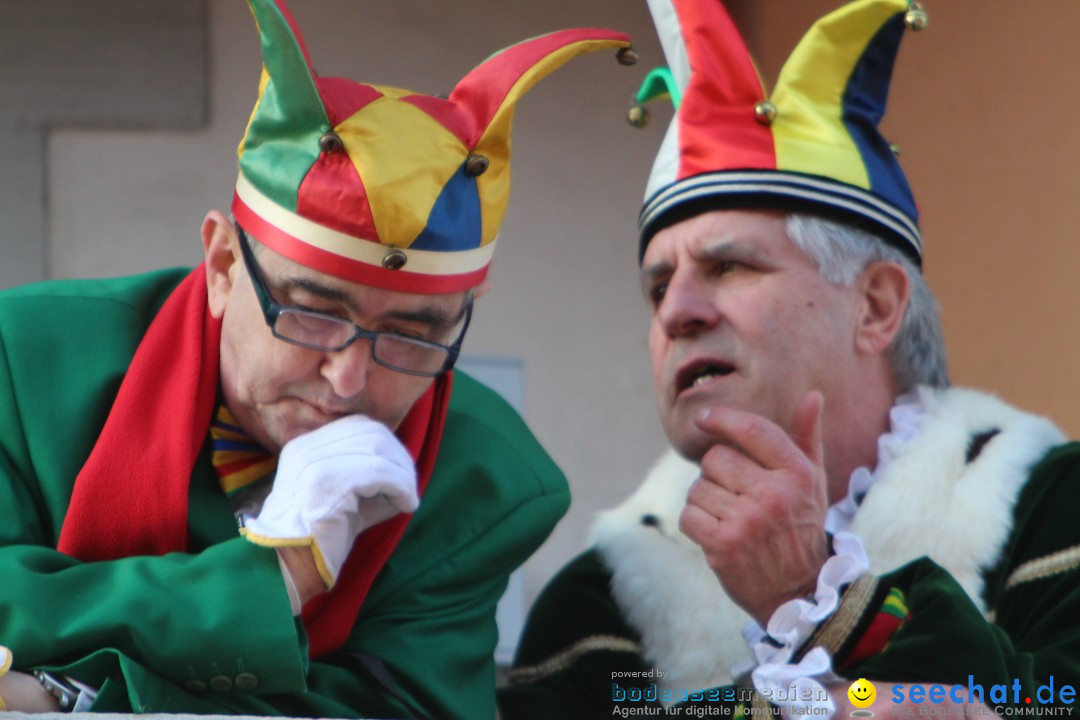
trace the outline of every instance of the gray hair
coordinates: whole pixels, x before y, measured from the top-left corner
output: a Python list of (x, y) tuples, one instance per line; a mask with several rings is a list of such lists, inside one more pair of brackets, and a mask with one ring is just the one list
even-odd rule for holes
[(886, 353), (902, 393), (911, 390), (918, 384), (942, 389), (949, 386), (948, 372), (938, 304), (922, 273), (906, 254), (872, 234), (852, 226), (811, 215), (792, 213), (787, 218), (787, 233), (792, 242), (813, 262), (826, 280), (839, 285), (850, 286), (871, 263), (882, 261), (894, 263), (901, 266), (910, 280), (911, 292), (909, 302), (899, 330)]

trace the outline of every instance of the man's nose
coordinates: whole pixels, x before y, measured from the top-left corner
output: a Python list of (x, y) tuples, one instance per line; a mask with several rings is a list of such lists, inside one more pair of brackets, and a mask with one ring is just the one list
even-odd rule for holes
[(666, 335), (674, 337), (697, 333), (715, 326), (721, 315), (716, 303), (715, 289), (706, 280), (694, 272), (676, 272), (670, 279), (657, 311), (657, 317)]
[(371, 341), (359, 338), (343, 350), (325, 353), (320, 370), (324, 378), (329, 382), (338, 397), (352, 397), (365, 388), (367, 375), (373, 361)]

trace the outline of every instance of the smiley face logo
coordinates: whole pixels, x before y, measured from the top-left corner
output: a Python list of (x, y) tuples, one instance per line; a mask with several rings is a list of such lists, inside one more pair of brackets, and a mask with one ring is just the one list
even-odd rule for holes
[(851, 685), (848, 690), (848, 697), (853, 706), (857, 708), (866, 708), (873, 704), (876, 697), (876, 689), (873, 684), (864, 678), (860, 678)]

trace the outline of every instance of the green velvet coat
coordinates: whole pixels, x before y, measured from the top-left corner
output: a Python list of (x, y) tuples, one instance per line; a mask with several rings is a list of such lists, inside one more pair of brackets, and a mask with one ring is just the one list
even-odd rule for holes
[(430, 485), (393, 556), (375, 580), (345, 647), (333, 656), (308, 660), (305, 632), (292, 614), (275, 551), (239, 538), (232, 509), (220, 489), (205, 445), (190, 482), (189, 552), (84, 564), (55, 551), (74, 480), (93, 446), (136, 347), (158, 308), (187, 271), (173, 270), (114, 280), (47, 282), (0, 293), (0, 643), (14, 651), (14, 670), (54, 669), (102, 689), (92, 710), (127, 712), (245, 713), (308, 716), (483, 718), (494, 716), (495, 608), (511, 572), (535, 550), (568, 507), (569, 493), (564, 477), (513, 410), (490, 390), (457, 372), (441, 446)]

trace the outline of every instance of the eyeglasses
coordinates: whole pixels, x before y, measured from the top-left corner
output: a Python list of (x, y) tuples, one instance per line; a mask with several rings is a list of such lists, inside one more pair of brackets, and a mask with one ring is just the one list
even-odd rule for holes
[(463, 340), (471, 319), (472, 307), (471, 299), (466, 303), (459, 321), (462, 326), (456, 341), (450, 345), (444, 345), (431, 341), (390, 332), (369, 331), (344, 318), (294, 307), (283, 306), (273, 300), (251, 249), (246, 233), (237, 226), (242, 256), (266, 322), (275, 337), (300, 347), (327, 352), (341, 351), (359, 339), (370, 340), (373, 360), (378, 364), (401, 373), (418, 376), (434, 377), (450, 370), (458, 358)]

